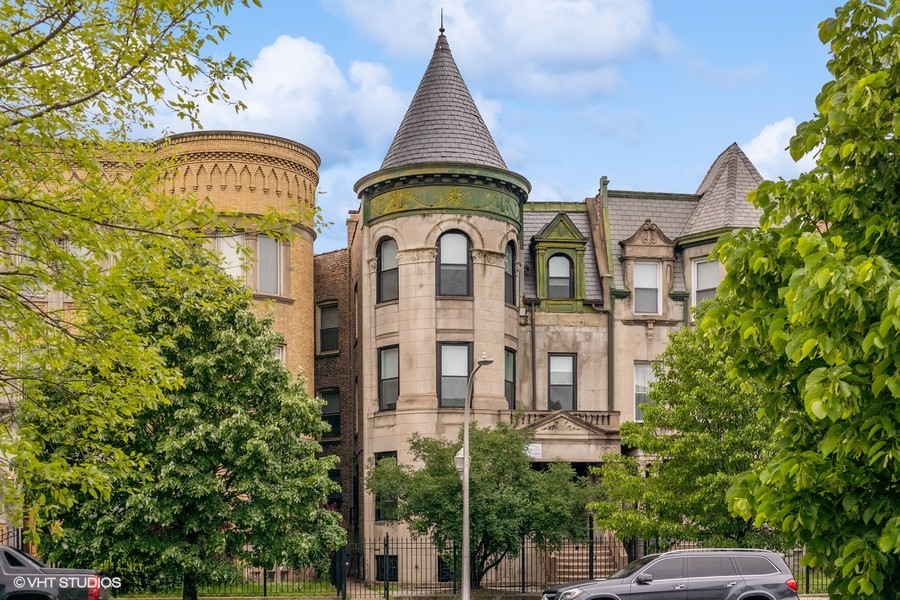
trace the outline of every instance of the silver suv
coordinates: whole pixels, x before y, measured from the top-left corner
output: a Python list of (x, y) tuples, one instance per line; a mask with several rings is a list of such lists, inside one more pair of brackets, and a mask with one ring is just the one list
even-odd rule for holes
[(541, 600), (734, 600), (797, 600), (797, 584), (781, 555), (771, 551), (751, 549), (700, 549), (696, 550), (681, 550), (649, 555), (634, 561), (604, 580), (591, 580), (555, 586), (544, 590)]

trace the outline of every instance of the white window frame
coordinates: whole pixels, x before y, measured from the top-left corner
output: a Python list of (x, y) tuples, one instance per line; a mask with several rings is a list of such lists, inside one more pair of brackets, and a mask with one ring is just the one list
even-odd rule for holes
[(644, 368), (648, 368), (649, 372), (646, 381), (642, 385), (646, 385), (646, 390), (642, 392), (645, 401), (640, 404), (650, 404), (648, 395), (650, 384), (656, 381), (654, 366), (657, 361), (634, 361), (633, 374), (633, 394), (634, 420), (637, 422), (643, 422), (643, 415), (642, 410), (639, 419), (638, 396), (638, 367)]
[[(464, 395), (467, 388), (468, 378), (472, 368), (473, 347), (471, 342), (438, 342), (437, 363), (438, 381), (438, 394), (439, 408), (464, 408), (467, 398), (461, 398), (462, 402), (458, 402), (459, 399), (445, 397), (448, 391), (445, 387), (445, 383), (449, 385), (452, 381), (458, 383), (463, 382)], [(463, 364), (454, 363), (450, 364), (453, 358), (461, 358)]]
[[(233, 235), (224, 235), (216, 236), (214, 242), (214, 248), (221, 258), (220, 265), (223, 271), (242, 282), (246, 280), (246, 259), (243, 249), (246, 244), (246, 240), (244, 234), (235, 234)], [(232, 260), (233, 257), (236, 261)]]
[[(282, 295), (283, 289), (283, 267), (282, 244), (278, 239), (268, 236), (259, 235), (257, 238), (257, 252), (256, 269), (257, 273), (256, 282), (256, 291), (261, 294), (276, 296)], [(271, 240), (275, 246), (274, 264), (275, 282), (275, 289), (262, 289), (264, 271), (268, 272), (268, 262), (264, 261), (264, 257), (261, 251), (263, 240)]]
[[(720, 272), (720, 262), (713, 260), (709, 260), (708, 256), (705, 256), (691, 259), (692, 271), (692, 276), (691, 305), (695, 307), (698, 303), (697, 296), (697, 291), (707, 291), (712, 289), (714, 298), (716, 288), (721, 281)], [(716, 271), (716, 285), (712, 288), (699, 289), (699, 268), (701, 264), (710, 264), (715, 265)]]
[[(661, 274), (662, 272), (661, 263), (658, 261), (639, 261), (635, 260), (633, 267), (633, 281), (632, 292), (633, 296), (632, 301), (633, 310), (634, 314), (658, 315), (662, 314)], [(656, 284), (655, 286), (657, 299), (656, 302), (657, 306), (655, 312), (647, 312), (639, 311), (637, 307), (638, 279), (638, 265), (650, 265), (654, 267), (656, 272)], [(640, 287), (641, 290), (648, 290), (654, 288)]]
[[(339, 305), (336, 303), (328, 303), (317, 306), (317, 346), (319, 354), (332, 354), (340, 351), (340, 316)], [(334, 329), (337, 333), (337, 344), (335, 348), (327, 349), (323, 349), (322, 334), (325, 325), (323, 312), (328, 309), (334, 309), (337, 322), (336, 326), (328, 329)]]

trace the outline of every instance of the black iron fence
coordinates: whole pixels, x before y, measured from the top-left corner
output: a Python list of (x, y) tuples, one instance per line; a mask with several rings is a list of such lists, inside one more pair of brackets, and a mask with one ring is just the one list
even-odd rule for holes
[[(383, 598), (387, 600), (399, 596), (455, 596), (459, 594), (461, 552), (456, 545), (438, 548), (425, 538), (414, 539), (387, 537), (349, 545), (332, 556), (330, 567), (291, 568), (286, 566), (240, 568), (232, 577), (216, 581), (198, 581), (198, 594), (204, 597), (286, 597)], [(473, 588), (492, 596), (512, 595), (538, 598), (542, 589), (551, 585), (586, 579), (606, 577), (632, 560), (657, 550), (653, 545), (642, 543), (623, 543), (608, 534), (596, 534), (592, 540), (568, 542), (549, 549), (525, 537), (514, 551), (498, 558), (496, 565), (482, 573), (472, 572)], [(114, 596), (125, 598), (181, 598), (181, 580), (143, 579), (136, 577), (122, 577), (122, 588), (113, 591)], [(801, 566), (802, 551), (786, 553), (785, 558), (798, 583), (800, 593), (826, 593), (828, 578), (824, 571)], [(0, 531), (0, 537), (11, 542), (21, 541), (21, 534)], [(674, 548), (689, 549), (698, 545), (680, 542)]]
[(22, 530), (19, 528), (7, 526), (3, 526), (0, 530), (0, 545), (10, 546), (17, 549), (23, 549), (23, 541)]

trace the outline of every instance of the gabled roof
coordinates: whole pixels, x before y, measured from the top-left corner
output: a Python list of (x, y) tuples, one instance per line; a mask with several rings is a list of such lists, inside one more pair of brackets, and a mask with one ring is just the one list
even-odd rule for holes
[(753, 206), (747, 199), (748, 194), (755, 189), (763, 180), (760, 174), (737, 144), (733, 143), (717, 157), (697, 190), (700, 200), (693, 213), (681, 233), (681, 237), (727, 228), (740, 227), (758, 227), (761, 211)]
[(462, 163), (503, 169), (507, 168), (477, 108), (452, 56), (447, 40), (442, 31), (437, 40), (432, 58), (381, 166), (382, 169), (425, 163), (442, 162)]

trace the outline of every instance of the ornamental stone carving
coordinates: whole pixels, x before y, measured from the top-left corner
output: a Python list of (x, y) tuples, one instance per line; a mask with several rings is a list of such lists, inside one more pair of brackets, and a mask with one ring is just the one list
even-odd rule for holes
[(437, 253), (437, 249), (432, 247), (425, 247), (421, 248), (413, 248), (396, 252), (398, 263), (405, 264), (411, 263), (432, 262), (436, 260)]
[(472, 258), (474, 263), (497, 266), (505, 266), (506, 257), (505, 253), (482, 249), (472, 249)]

